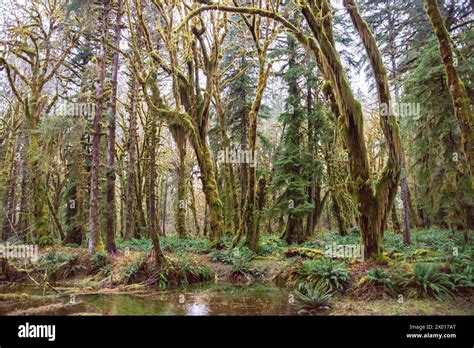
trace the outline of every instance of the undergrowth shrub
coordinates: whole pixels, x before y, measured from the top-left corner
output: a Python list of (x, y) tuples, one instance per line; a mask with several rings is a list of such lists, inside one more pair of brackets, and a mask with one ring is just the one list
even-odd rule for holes
[(474, 287), (474, 251), (472, 247), (468, 247), (450, 260), (449, 278), (454, 284), (457, 290), (463, 291)]
[(55, 281), (58, 280), (65, 279), (82, 274), (86, 273), (89, 267), (88, 262), (87, 255), (74, 254), (53, 252), (48, 252), (41, 257), (39, 261), (39, 268), (46, 272), (48, 279)]
[(368, 271), (366, 276), (364, 280), (369, 286), (376, 290), (379, 290), (393, 297), (396, 297), (398, 293), (398, 285), (388, 272), (380, 268), (373, 268)]
[(285, 241), (280, 238), (276, 236), (266, 236), (261, 239), (259, 246), (258, 255), (264, 256), (273, 255), (280, 255), (284, 253), (287, 249), (287, 245), (286, 241)]
[(178, 236), (168, 236), (166, 237), (162, 237), (161, 240), (163, 250), (169, 252), (183, 253), (188, 252), (204, 254), (205, 253), (209, 253), (211, 250), (209, 246), (208, 238), (197, 237), (187, 238), (183, 239)]
[(303, 315), (314, 315), (321, 311), (329, 309), (331, 305), (332, 296), (332, 292), (320, 284), (316, 286), (305, 286), (301, 289), (295, 291), (295, 301), (291, 304), (298, 309), (298, 314)]
[(141, 256), (136, 258), (122, 271), (121, 282), (125, 284), (132, 284), (139, 283), (145, 286), (154, 287), (161, 289), (171, 288), (185, 286), (191, 284), (213, 280), (214, 275), (213, 271), (207, 266), (199, 264), (187, 257), (182, 257), (177, 260), (168, 260), (162, 269), (156, 270), (153, 259), (148, 256)]
[(285, 270), (277, 276), (284, 280), (287, 285), (298, 289), (299, 290), (315, 287), (320, 287), (331, 292), (343, 292), (349, 288), (350, 282), (350, 274), (345, 263), (344, 262), (327, 259), (321, 259), (319, 260), (305, 260), (296, 264)]
[(110, 259), (108, 254), (104, 252), (105, 253), (97, 253), (93, 254), (91, 261), (91, 271), (92, 273), (96, 273), (100, 271), (103, 275), (104, 274), (103, 269), (107, 267), (110, 263)]
[(235, 248), (231, 250), (216, 250), (211, 253), (211, 262), (220, 262), (228, 264), (233, 264), (238, 261), (242, 260), (247, 262), (252, 260), (258, 255), (247, 247), (245, 246), (239, 248)]
[(159, 272), (158, 282), (156, 282), (157, 287), (161, 289), (172, 287), (182, 287), (191, 284), (209, 281), (213, 279), (214, 275), (213, 271), (207, 266), (198, 264), (190, 259), (188, 258), (182, 258), (176, 261), (170, 261), (166, 264), (165, 269)]
[(400, 282), (402, 286), (409, 289), (409, 294), (418, 297), (424, 297), (428, 296), (433, 297), (439, 300), (451, 300), (454, 296), (453, 292), (454, 284), (449, 280), (449, 275), (442, 272), (439, 264), (421, 263), (413, 265), (413, 271), (405, 277), (406, 278)]
[(133, 251), (137, 251), (148, 252), (152, 250), (152, 243), (150, 239), (140, 238), (133, 238), (135, 239), (123, 240), (117, 240), (116, 244), (119, 251), (124, 252), (128, 247), (128, 250)]

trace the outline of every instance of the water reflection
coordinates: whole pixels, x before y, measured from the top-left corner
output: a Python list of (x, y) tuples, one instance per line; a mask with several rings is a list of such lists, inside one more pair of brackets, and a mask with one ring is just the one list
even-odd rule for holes
[(189, 305), (187, 305), (187, 310), (186, 314), (188, 315), (195, 316), (204, 316), (208, 315), (209, 311), (207, 304), (203, 303), (193, 303)]
[(213, 284), (210, 285), (167, 292), (151, 292), (146, 294), (136, 295), (90, 295), (82, 296), (81, 300), (87, 302), (91, 311), (112, 315), (190, 315), (195, 316), (218, 315), (296, 315), (294, 308), (289, 304), (287, 292), (278, 288), (259, 285), (253, 286), (236, 286)]

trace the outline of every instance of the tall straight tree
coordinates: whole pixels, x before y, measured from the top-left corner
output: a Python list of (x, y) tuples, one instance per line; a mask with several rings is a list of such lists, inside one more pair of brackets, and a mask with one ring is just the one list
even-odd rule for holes
[[(107, 172), (106, 195), (106, 207), (105, 211), (106, 223), (106, 233), (107, 249), (109, 253), (116, 253), (117, 249), (115, 244), (116, 222), (115, 184), (115, 159), (116, 153), (115, 149), (117, 100), (117, 84), (119, 65), (119, 52), (115, 50), (112, 57), (111, 76), (111, 89), (110, 108), (107, 143)], [(120, 48), (122, 26), (123, 6), (123, 0), (118, 0), (116, 8), (116, 19), (115, 28), (114, 47)]]
[(307, 203), (307, 189), (308, 183), (306, 169), (303, 164), (302, 141), (303, 136), (302, 132), (302, 128), (307, 115), (306, 110), (302, 107), (300, 99), (302, 95), (298, 80), (302, 72), (301, 64), (297, 60), (297, 42), (293, 36), (287, 35), (285, 51), (287, 52), (287, 69), (283, 75), (285, 83), (288, 88), (288, 96), (285, 102), (285, 112), (280, 115), (280, 119), (283, 121), (284, 129), (282, 136), (282, 144), (275, 163), (276, 168), (272, 184), (275, 190), (282, 190), (284, 191), (278, 199), (278, 208), (288, 216), (286, 226), (282, 238), (286, 240), (289, 244), (294, 243), (301, 243), (307, 238), (303, 228), (304, 214), (313, 210), (313, 206)]
[(135, 215), (135, 205), (136, 193), (135, 188), (136, 184), (137, 148), (137, 116), (138, 110), (137, 106), (138, 102), (138, 85), (134, 77), (132, 76), (129, 90), (130, 100), (129, 114), (128, 135), (127, 147), (128, 157), (126, 177), (126, 207), (125, 216), (126, 214), (124, 237), (126, 239), (130, 239), (135, 237), (135, 230), (136, 226)]
[(102, 239), (99, 220), (100, 215), (99, 210), (100, 191), (99, 184), (101, 149), (102, 123), (102, 119), (105, 103), (105, 84), (107, 53), (107, 44), (109, 24), (109, 16), (111, 7), (110, 0), (102, 0), (101, 5), (102, 9), (100, 30), (101, 34), (100, 39), (100, 49), (97, 66), (97, 72), (98, 78), (96, 88), (96, 98), (95, 113), (93, 123), (93, 130), (91, 154), (90, 188), (89, 211), (89, 240), (88, 247), (90, 252), (100, 252), (104, 251), (104, 245)]

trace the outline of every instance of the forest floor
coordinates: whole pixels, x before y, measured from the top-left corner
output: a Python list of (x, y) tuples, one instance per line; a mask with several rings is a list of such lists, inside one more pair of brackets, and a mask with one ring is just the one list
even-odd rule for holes
[[(97, 312), (81, 302), (73, 303), (63, 301), (71, 296), (98, 295), (123, 295), (140, 296), (155, 304), (170, 301), (168, 297), (154, 298), (154, 294), (173, 294), (186, 291), (199, 302), (208, 301), (216, 314), (298, 314), (331, 315), (474, 315), (473, 244), (463, 242), (462, 235), (435, 230), (414, 231), (411, 246), (404, 246), (399, 235), (385, 235), (383, 249), (384, 260), (379, 263), (354, 259), (328, 259), (325, 254), (325, 245), (356, 245), (359, 241), (357, 230), (343, 238), (335, 233), (326, 233), (300, 245), (287, 245), (275, 236), (262, 236), (259, 253), (255, 253), (246, 248), (230, 249), (230, 239), (226, 239), (229, 248), (224, 250), (209, 250), (206, 238), (194, 237), (182, 240), (174, 236), (162, 237), (162, 245), (169, 264), (159, 272), (155, 272), (150, 254), (152, 248), (149, 240), (139, 239), (118, 242), (119, 253), (111, 257), (104, 254), (90, 255), (86, 249), (69, 246), (55, 246), (42, 248), (39, 260), (34, 264), (9, 263), (8, 277), (0, 281), (0, 314), (70, 314)], [(211, 284), (208, 289), (193, 290), (192, 284)], [(173, 309), (172, 314), (187, 314)], [(325, 290), (318, 291), (322, 283)], [(280, 301), (282, 306), (271, 304)], [(47, 290), (41, 294), (40, 288)], [(233, 291), (231, 296), (225, 291)]]

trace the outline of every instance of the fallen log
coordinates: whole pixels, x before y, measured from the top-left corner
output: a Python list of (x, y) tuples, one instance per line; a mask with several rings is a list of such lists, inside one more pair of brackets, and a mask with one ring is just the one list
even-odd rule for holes
[(296, 247), (298, 248), (289, 248), (287, 252), (285, 253), (285, 257), (300, 257), (304, 258), (315, 259), (325, 257), (325, 255), (323, 251), (316, 249), (300, 247)]
[(19, 310), (9, 313), (9, 315), (16, 316), (47, 316), (64, 315), (68, 315), (74, 313), (85, 311), (86, 307), (86, 303), (82, 301), (78, 301), (79, 302), (58, 303), (37, 307)]
[(0, 315), (4, 315), (16, 310), (25, 309), (32, 307), (37, 307), (41, 305), (46, 305), (58, 300), (60, 296), (56, 295), (30, 295), (26, 293), (5, 293), (0, 295)]

